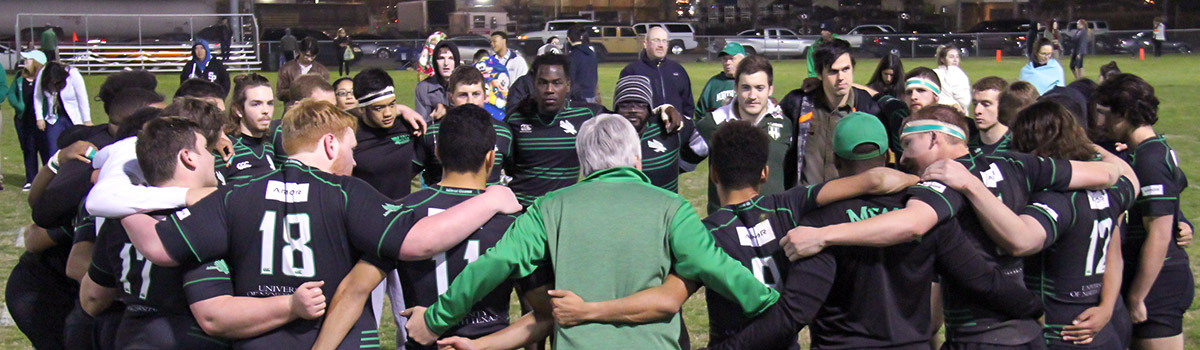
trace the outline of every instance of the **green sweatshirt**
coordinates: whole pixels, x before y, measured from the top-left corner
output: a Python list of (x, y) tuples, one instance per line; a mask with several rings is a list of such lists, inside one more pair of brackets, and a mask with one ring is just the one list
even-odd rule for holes
[(716, 109), (726, 104), (732, 103), (736, 98), (735, 79), (725, 76), (724, 72), (720, 72), (709, 79), (705, 85), (696, 103), (696, 110), (694, 120), (699, 121), (707, 119), (712, 113)]
[[(659, 286), (671, 271), (684, 278), (701, 282), (708, 288), (739, 303), (748, 316), (756, 316), (778, 300), (779, 293), (757, 281), (751, 272), (718, 248), (691, 205), (677, 194), (655, 187), (643, 173), (633, 168), (619, 167), (595, 172), (576, 185), (552, 192), (537, 200), (521, 215), (497, 244), (463, 270), (445, 292), (424, 314), (431, 331), (440, 334), (459, 322), (479, 300), (507, 279), (527, 276), (540, 267), (553, 267), (556, 289), (572, 290), (585, 301), (601, 301), (617, 299), (648, 288)], [(555, 349), (609, 348), (618, 349), (679, 349), (679, 314), (668, 321), (639, 325), (586, 324), (565, 329), (556, 326)]]

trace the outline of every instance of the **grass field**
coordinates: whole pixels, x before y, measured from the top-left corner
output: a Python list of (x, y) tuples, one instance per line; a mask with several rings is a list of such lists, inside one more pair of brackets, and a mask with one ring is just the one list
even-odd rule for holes
[[(1200, 159), (1200, 118), (1192, 114), (1200, 110), (1200, 100), (1195, 97), (1200, 85), (1195, 69), (1200, 71), (1200, 60), (1194, 55), (1173, 55), (1157, 60), (1138, 61), (1127, 57), (1088, 57), (1088, 75), (1094, 77), (1098, 66), (1110, 60), (1116, 60), (1125, 72), (1138, 74), (1154, 85), (1161, 103), (1157, 131), (1168, 135), (1172, 146), (1178, 151), (1182, 168), (1189, 174), (1200, 174), (1200, 164), (1192, 162)], [(23, 163), (11, 123), (13, 111), (6, 102), (0, 109), (0, 160), (0, 172), (5, 190), (0, 192), (0, 280), (6, 281), (23, 250), (15, 244), (20, 227), (30, 222), (26, 196), (20, 189), (24, 182)], [(1014, 80), (1024, 61), (1016, 57), (997, 62), (990, 58), (972, 58), (963, 60), (962, 67), (973, 80), (992, 75)], [(684, 316), (691, 335), (693, 348), (707, 344), (708, 321), (702, 292), (684, 305)], [(775, 66), (775, 97), (780, 98), (799, 85), (806, 73), (803, 61), (785, 61)], [(698, 172), (681, 175), (680, 191), (699, 211), (703, 213), (707, 167), (701, 166)], [(698, 94), (707, 79), (720, 70), (719, 63), (685, 63), (691, 75), (694, 93)], [(32, 347), (16, 326), (0, 326), (0, 349), (21, 349)], [(1186, 348), (1200, 348), (1200, 325), (1197, 320), (1196, 303), (1185, 316)], [(600, 91), (604, 92), (608, 102), (622, 64), (608, 63), (600, 66)], [(411, 92), (419, 79), (412, 70), (391, 72), (396, 80), (396, 91)], [(1200, 222), (1200, 200), (1188, 190), (1181, 205), (1193, 222)], [(159, 92), (169, 97), (178, 85), (177, 74), (160, 75)], [(875, 66), (876, 60), (859, 61), (856, 82), (865, 83)], [(385, 349), (394, 347), (394, 326), (386, 320), (382, 332)], [(104, 76), (86, 76), (89, 93), (95, 95)], [(106, 120), (98, 101), (91, 105), (93, 120), (100, 124)], [(933, 66), (933, 59), (906, 60), (908, 69), (921, 65)], [(411, 105), (413, 97), (412, 93), (400, 93), (398, 102)], [(1188, 250), (1195, 260), (1200, 251), (1200, 244), (1195, 244)], [(265, 73), (273, 81), (275, 73)], [(1193, 261), (1193, 271), (1200, 271)]]

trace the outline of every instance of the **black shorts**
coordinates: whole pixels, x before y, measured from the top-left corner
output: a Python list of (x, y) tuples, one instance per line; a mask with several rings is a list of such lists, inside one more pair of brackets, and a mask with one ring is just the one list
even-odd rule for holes
[(981, 343), (963, 342), (945, 342), (940, 349), (943, 350), (1043, 350), (1047, 348), (1044, 340), (1039, 337), (1025, 344), (1017, 345), (1002, 345)]
[[(1078, 345), (1061, 340), (1062, 326), (1049, 327), (1043, 326), (1043, 333), (1048, 349), (1057, 350), (1091, 349), (1120, 350), (1127, 348), (1122, 340), (1120, 328), (1124, 328), (1126, 333), (1128, 332), (1128, 312), (1123, 324), (1116, 316), (1117, 309), (1123, 310), (1123, 308), (1114, 308), (1114, 312), (1109, 324), (1100, 331), (1093, 339), (1091, 343), (1084, 345)], [(1096, 305), (1066, 303), (1047, 298), (1044, 302), (1046, 312), (1044, 320), (1046, 325), (1069, 325), (1079, 314)]]
[(204, 333), (191, 315), (174, 315), (166, 316), (158, 314), (134, 312), (126, 312), (121, 322), (119, 330), (116, 335), (117, 348), (122, 349), (228, 349), (231, 345), (226, 341), (211, 337)]
[(1073, 54), (1071, 57), (1069, 68), (1074, 69), (1076, 69), (1083, 68), (1084, 60), (1084, 59), (1083, 55), (1079, 54)]
[(1147, 312), (1147, 320), (1133, 325), (1133, 337), (1139, 339), (1147, 339), (1171, 337), (1182, 333), (1182, 325), (1183, 315), (1191, 305), (1194, 295), (1194, 280), (1189, 266), (1184, 264), (1165, 265), (1145, 298), (1145, 304)]

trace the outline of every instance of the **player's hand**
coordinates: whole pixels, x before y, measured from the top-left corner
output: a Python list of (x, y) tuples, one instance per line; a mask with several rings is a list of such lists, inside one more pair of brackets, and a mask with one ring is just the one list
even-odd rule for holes
[(928, 166), (920, 178), (923, 180), (929, 180), (938, 181), (953, 189), (962, 192), (967, 190), (969, 186), (980, 181), (980, 180), (973, 175), (959, 162), (952, 160), (939, 160)]
[(1147, 310), (1145, 304), (1143, 300), (1139, 300), (1127, 299), (1127, 307), (1130, 313), (1132, 323), (1136, 324), (1144, 322), (1148, 319)]
[(326, 310), (326, 299), (321, 288), (324, 284), (324, 281), (308, 281), (299, 286), (292, 295), (290, 304), (292, 313), (303, 319), (310, 320), (318, 318), (324, 315)]
[(473, 340), (456, 336), (443, 339), (437, 341), (438, 349), (441, 350), (473, 350), (477, 349)]
[(788, 231), (787, 235), (780, 239), (780, 243), (789, 260), (794, 261), (817, 254), (825, 247), (826, 243), (821, 229), (810, 227), (800, 226)]
[(430, 117), (435, 120), (439, 120), (443, 117), (444, 117), (447, 111), (446, 105), (438, 104), (435, 108), (430, 114)]
[(1124, 143), (1118, 142), (1116, 142), (1113, 149), (1119, 152), (1128, 149), (1128, 145)]
[(1063, 328), (1062, 336), (1064, 341), (1070, 341), (1079, 345), (1091, 343), (1096, 335), (1108, 324), (1112, 314), (1112, 308), (1099, 306), (1086, 309), (1073, 320), (1072, 325), (1068, 325)]
[(216, 142), (213, 148), (222, 158), (224, 161), (228, 162), (234, 155), (234, 147), (232, 142), (225, 133), (220, 133), (220, 136)]
[(92, 143), (85, 141), (77, 141), (58, 152), (58, 157), (59, 164), (61, 164), (71, 160), (78, 160), (90, 164), (91, 160), (90, 155), (94, 155), (96, 151), (95, 147)]
[(401, 106), (400, 111), (401, 117), (409, 123), (413, 130), (413, 135), (419, 136), (425, 134), (427, 130), (427, 126), (424, 117), (414, 110), (405, 106)]
[(548, 293), (551, 298), (553, 313), (556, 323), (565, 328), (572, 327), (581, 324), (590, 320), (590, 312), (586, 302), (573, 292), (566, 290), (549, 290)]
[(1179, 221), (1178, 224), (1179, 232), (1176, 237), (1176, 242), (1178, 246), (1185, 247), (1189, 246), (1192, 241), (1193, 237), (1193, 229), (1191, 225), (1183, 221)]
[(515, 214), (520, 212), (523, 208), (510, 188), (506, 186), (496, 185), (491, 185), (486, 188), (484, 195), (488, 195), (491, 203), (492, 203), (498, 212), (504, 214)]
[(36, 123), (37, 128), (41, 131), (45, 131), (46, 127), (46, 122), (43, 120), (37, 120)]
[(921, 179), (914, 175), (908, 174), (898, 170), (884, 167), (876, 167), (865, 172), (874, 180), (876, 186), (870, 190), (871, 194), (880, 195), (890, 194), (899, 192), (916, 183)]
[(667, 133), (675, 133), (682, 129), (684, 116), (673, 106), (669, 104), (663, 104), (653, 111), (659, 115), (667, 129)]
[(417, 342), (423, 345), (433, 345), (439, 336), (432, 332), (425, 323), (424, 314), (427, 308), (418, 306), (403, 311), (401, 315), (407, 317), (407, 321), (405, 326), (408, 336)]

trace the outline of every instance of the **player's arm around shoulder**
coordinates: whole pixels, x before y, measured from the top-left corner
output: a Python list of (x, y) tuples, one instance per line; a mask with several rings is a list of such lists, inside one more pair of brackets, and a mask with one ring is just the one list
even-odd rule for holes
[(383, 281), (386, 273), (383, 269), (365, 261), (360, 261), (340, 283), (329, 306), (313, 349), (335, 349), (344, 339), (362, 313), (365, 304), (373, 289)]

